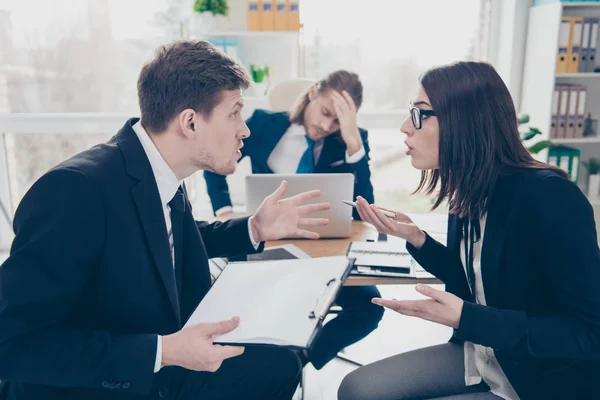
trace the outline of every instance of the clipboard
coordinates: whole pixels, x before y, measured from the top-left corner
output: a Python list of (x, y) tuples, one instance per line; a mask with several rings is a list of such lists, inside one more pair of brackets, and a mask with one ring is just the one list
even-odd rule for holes
[(236, 329), (227, 333), (213, 336), (214, 343), (226, 345), (253, 346), (275, 346), (299, 349), (310, 349), (321, 330), (323, 321), (354, 264), (354, 260), (343, 256), (317, 258), (229, 263), (198, 306), (185, 325), (214, 322), (228, 319), (234, 316), (240, 316), (240, 323)]

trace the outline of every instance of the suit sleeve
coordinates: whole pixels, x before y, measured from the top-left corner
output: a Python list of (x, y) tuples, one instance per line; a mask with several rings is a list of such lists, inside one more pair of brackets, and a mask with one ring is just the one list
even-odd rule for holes
[[(372, 184), (370, 179), (371, 175), (369, 164), (370, 159), (369, 154), (370, 150), (368, 140), (368, 131), (360, 129), (360, 132), (365, 152), (365, 155), (362, 159), (355, 163), (346, 163), (351, 173), (354, 175), (354, 197), (361, 196), (370, 204), (374, 203), (374, 193)], [(360, 220), (360, 216), (355, 208), (353, 210), (353, 218), (356, 220)]]
[(74, 329), (69, 323), (70, 313), (91, 284), (103, 250), (105, 231), (105, 216), (100, 193), (88, 178), (76, 171), (63, 169), (50, 172), (37, 181), (21, 202), (14, 221), (15, 236), (9, 257), (0, 269), (0, 379), (61, 387), (74, 387), (146, 394), (151, 390), (157, 345), (157, 334), (138, 334), (118, 335), (107, 332)]
[(547, 301), (555, 303), (556, 314), (543, 316), (529, 315), (521, 311), (498, 309), (465, 302), (456, 337), (517, 355), (527, 355), (539, 358), (561, 358), (585, 360), (600, 358), (600, 291), (597, 286), (600, 281), (600, 254), (592, 209), (586, 198), (574, 184), (559, 176), (547, 176), (531, 189), (531, 196), (524, 196), (525, 210), (521, 217), (524, 227), (530, 227), (532, 234), (530, 245), (540, 272), (539, 279), (547, 290)]
[[(206, 184), (208, 194), (212, 205), (213, 213), (224, 207), (231, 207), (232, 205), (228, 184), (225, 176), (217, 174), (206, 169), (203, 173)], [(252, 116), (245, 121), (252, 135), (252, 133), (256, 131), (256, 123), (259, 118), (256, 110)], [(244, 141), (245, 146), (241, 150), (242, 156), (238, 162), (239, 163), (245, 156), (249, 156), (249, 149), (246, 144), (249, 143), (249, 138)]]
[(426, 236), (425, 242), (421, 248), (417, 249), (411, 244), (407, 242), (406, 245), (408, 251), (419, 264), (426, 270), (438, 278), (448, 287), (455, 288), (458, 293), (470, 294), (470, 290), (465, 276), (461, 260), (446, 247), (434, 239), (425, 232)]
[(255, 249), (249, 236), (248, 225), (248, 221), (249, 217), (234, 219), (224, 222), (219, 222), (209, 223), (202, 221), (197, 221), (197, 225), (202, 236), (209, 258), (220, 257), (231, 257), (235, 256), (262, 252), (264, 248), (264, 242), (260, 243), (259, 247)]

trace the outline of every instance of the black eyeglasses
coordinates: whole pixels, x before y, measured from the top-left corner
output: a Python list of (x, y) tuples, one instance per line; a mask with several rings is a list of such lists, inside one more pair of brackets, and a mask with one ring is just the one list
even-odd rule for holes
[(427, 118), (427, 117), (436, 115), (434, 110), (423, 110), (416, 107), (409, 103), (409, 111), (413, 125), (417, 130), (422, 129), (422, 123), (423, 117)]

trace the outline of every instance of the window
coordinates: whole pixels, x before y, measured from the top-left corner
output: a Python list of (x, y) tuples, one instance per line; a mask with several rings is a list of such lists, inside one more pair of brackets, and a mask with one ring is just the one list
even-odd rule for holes
[(459, 60), (484, 58), (479, 45), (482, 16), (481, 0), (425, 0), (415, 1), (393, 0), (374, 0), (367, 2), (340, 0), (302, 0), (301, 16), (304, 27), (305, 76), (319, 78), (336, 69), (350, 69), (361, 76), (365, 89), (365, 109), (380, 109), (404, 110), (409, 101), (413, 99), (419, 76), (427, 69), (433, 66)]
[[(373, 0), (367, 3), (344, 0), (302, 0), (301, 16), (304, 27), (300, 50), (300, 76), (319, 78), (336, 69), (343, 68), (360, 73), (365, 89), (365, 98), (361, 112), (362, 126), (370, 131), (373, 178), (377, 202), (388, 207), (410, 211), (427, 211), (431, 201), (424, 197), (408, 197), (418, 182), (419, 174), (404, 155), (403, 135), (399, 132), (400, 122), (406, 115), (406, 106), (414, 96), (419, 75), (433, 65), (463, 59), (484, 57), (488, 20), (489, 0)], [(137, 76), (143, 63), (152, 57), (155, 47), (181, 36), (179, 8), (186, 1), (170, 0), (89, 0), (43, 1), (0, 0), (0, 112), (23, 113), (118, 113), (124, 116), (139, 115), (136, 91)], [(13, 202), (15, 206), (29, 186), (45, 171), (78, 151), (111, 136), (116, 132), (103, 132), (99, 136), (57, 134), (6, 135)], [(202, 175), (198, 173), (190, 180), (189, 187), (197, 217), (210, 217), (211, 211)], [(243, 206), (243, 177), (250, 169), (247, 161), (237, 174), (229, 179), (234, 205)], [(231, 0), (231, 20), (245, 24), (245, 0)], [(393, 114), (394, 124), (382, 123), (381, 111)]]
[[(394, 209), (410, 212), (427, 212), (433, 204), (431, 198), (423, 195), (410, 196), (420, 180), (420, 173), (411, 166), (409, 157), (405, 156), (404, 135), (399, 131), (401, 122), (407, 115), (407, 104), (414, 99), (418, 85), (418, 78), (425, 71), (433, 66), (467, 59), (484, 59), (487, 37), (489, 5), (487, 0), (425, 0), (415, 1), (393, 0), (373, 0), (369, 2), (353, 2), (345, 0), (302, 0), (301, 15), (304, 31), (304, 44), (305, 76), (318, 79), (337, 69), (349, 69), (359, 74), (364, 85), (364, 101), (360, 111), (367, 124), (361, 126), (369, 130), (369, 139), (372, 149), (371, 166), (376, 203)], [(394, 127), (377, 116), (384, 110), (398, 114)]]

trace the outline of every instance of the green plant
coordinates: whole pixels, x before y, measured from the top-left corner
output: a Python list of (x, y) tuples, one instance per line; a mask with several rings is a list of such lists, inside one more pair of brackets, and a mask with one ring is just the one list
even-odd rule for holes
[(591, 157), (588, 161), (586, 161), (582, 162), (583, 166), (587, 168), (589, 176), (590, 175), (594, 175), (600, 173), (600, 159)]
[(193, 8), (195, 12), (201, 13), (206, 12), (210, 12), (214, 15), (220, 15), (227, 16), (229, 11), (229, 6), (228, 8), (227, 0), (195, 0)]
[(253, 81), (257, 83), (262, 83), (265, 78), (268, 78), (269, 74), (269, 67), (267, 66), (261, 68), (255, 65), (256, 64), (251, 64), (250, 66), (250, 70)]
[[(542, 133), (539, 129), (527, 125), (524, 129), (520, 129), (519, 132), (524, 145), (531, 154), (536, 154), (545, 149), (550, 147), (553, 143), (549, 140), (542, 140), (528, 146), (526, 142), (530, 141), (532, 139), (538, 135)], [(518, 123), (519, 127), (529, 123), (529, 115), (523, 114), (518, 117)]]

